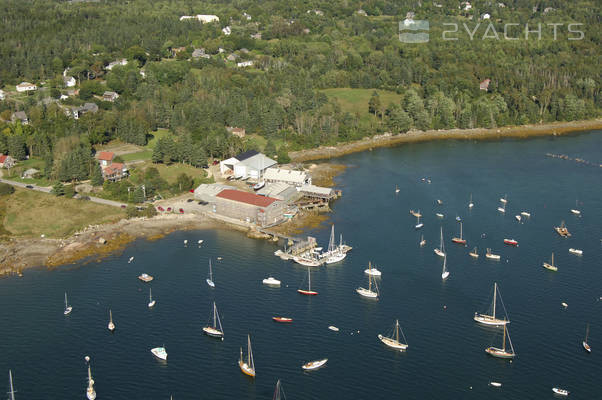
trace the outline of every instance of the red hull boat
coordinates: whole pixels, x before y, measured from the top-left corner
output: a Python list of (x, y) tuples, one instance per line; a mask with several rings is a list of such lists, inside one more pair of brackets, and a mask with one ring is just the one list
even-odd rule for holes
[(290, 323), (294, 320), (292, 318), (284, 317), (273, 317), (273, 319), (275, 322), (284, 323)]
[(504, 239), (504, 243), (507, 245), (516, 246), (518, 246), (518, 242), (516, 240), (512, 239)]

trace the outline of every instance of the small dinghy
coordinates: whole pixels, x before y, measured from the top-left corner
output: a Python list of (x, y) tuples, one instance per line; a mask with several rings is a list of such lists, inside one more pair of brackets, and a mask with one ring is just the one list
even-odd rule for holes
[(327, 363), (328, 359), (324, 359), (320, 360), (312, 361), (305, 363), (302, 367), (305, 371), (314, 370), (321, 368)]

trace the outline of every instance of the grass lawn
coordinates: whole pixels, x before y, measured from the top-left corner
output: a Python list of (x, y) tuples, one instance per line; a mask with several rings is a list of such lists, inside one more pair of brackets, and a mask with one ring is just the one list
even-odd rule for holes
[(129, 162), (137, 160), (150, 160), (152, 156), (153, 151), (151, 150), (145, 150), (141, 151), (132, 153), (124, 154), (120, 156), (125, 162)]
[(137, 165), (137, 168), (141, 168), (143, 170), (150, 167), (155, 167), (159, 172), (160, 176), (164, 179), (170, 184), (172, 184), (176, 182), (178, 175), (184, 173), (190, 176), (197, 181), (206, 177), (206, 173), (203, 169), (194, 167), (193, 166), (177, 163), (169, 165), (161, 164), (154, 164), (149, 161), (149, 162), (142, 163)]
[[(368, 104), (374, 90), (372, 89), (333, 88), (321, 90), (330, 98), (336, 98), (341, 107), (342, 110), (353, 114), (359, 113), (361, 120), (367, 119), (370, 115), (368, 109)], [(401, 96), (394, 92), (382, 90), (377, 90), (382, 105), (386, 106), (390, 103), (399, 103), (401, 99)]]
[(42, 233), (47, 237), (65, 237), (91, 224), (100, 224), (119, 220), (125, 216), (124, 211), (118, 208), (75, 199), (68, 199), (30, 190), (16, 188), (16, 193), (6, 196), (0, 196), (0, 213), (3, 230), (10, 232), (11, 236), (24, 237), (39, 237)]
[(159, 128), (158, 127), (157, 131), (149, 133), (152, 137), (148, 140), (146, 147), (145, 145), (145, 149), (150, 150), (154, 149), (155, 145), (159, 139), (169, 134), (169, 132), (167, 129)]

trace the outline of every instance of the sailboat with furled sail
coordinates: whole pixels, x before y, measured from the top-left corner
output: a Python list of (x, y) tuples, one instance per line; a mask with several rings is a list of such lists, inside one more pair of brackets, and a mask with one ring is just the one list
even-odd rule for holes
[(552, 253), (550, 263), (544, 262), (542, 266), (547, 269), (555, 272), (559, 270), (558, 269), (554, 264), (554, 253)]
[(64, 315), (69, 315), (72, 311), (72, 305), (71, 307), (68, 303), (67, 297), (67, 293), (65, 291), (65, 306)]
[(441, 257), (445, 257), (444, 243), (443, 241), (442, 226), (441, 228), (440, 240), (440, 244), (439, 248), (435, 248), (434, 251), (434, 253)]
[[(506, 359), (511, 359), (516, 356), (510, 337), (508, 332), (507, 325), (504, 325), (503, 342), (502, 348), (499, 348), (491, 346), (484, 350), (487, 352), (487, 353), (494, 357)], [(510, 346), (510, 352), (506, 347), (506, 337), (508, 337), (508, 342)]]
[(223, 330), (215, 302), (213, 302), (213, 322), (211, 325), (203, 327), (203, 331), (209, 336), (222, 339), (223, 341), (224, 334)]
[(590, 345), (588, 344), (589, 326), (589, 322), (586, 327), (586, 333), (584, 341), (582, 343), (583, 348), (589, 353), (592, 351)]
[(408, 342), (407, 341), (404, 334), (399, 325), (398, 319), (397, 319), (394, 327), (391, 336), (385, 336), (381, 334), (378, 335), (379, 340), (389, 347), (393, 348), (400, 351), (404, 351), (408, 348), (408, 344), (406, 343), (400, 342), (399, 337), (400, 330), (404, 341), (404, 342)]
[(281, 382), (282, 381), (278, 380), (276, 386), (273, 397), (273, 400), (282, 400), (282, 399), (286, 400), (286, 397), (282, 388)]
[(209, 259), (209, 274), (207, 279), (206, 280), (207, 284), (211, 287), (215, 287), (215, 284), (213, 280), (212, 270), (211, 259)]
[(467, 240), (463, 239), (462, 230), (462, 222), (460, 222), (460, 236), (459, 238), (457, 237), (452, 238), (452, 242), (463, 245), (466, 245), (466, 241)]
[(328, 251), (322, 256), (326, 264), (331, 264), (336, 263), (342, 261), (346, 257), (346, 253), (342, 251), (342, 243), (338, 246), (336, 245), (335, 240), (334, 223), (331, 229), (331, 233), (329, 241)]
[(443, 265), (441, 277), (443, 281), (449, 277), (450, 273), (447, 269), (446, 266), (446, 256), (444, 256), (444, 260)]
[(301, 289), (297, 289), (298, 293), (305, 295), (318, 295), (318, 292), (314, 291), (311, 290), (311, 276), (309, 268), (308, 269), (308, 288), (307, 290)]
[(96, 398), (96, 393), (93, 385), (95, 383), (92, 377), (90, 364), (88, 362), (88, 385), (86, 391), (86, 395), (88, 400), (95, 400)]
[(491, 309), (491, 314), (480, 314), (475, 312), (473, 319), (477, 322), (485, 325), (494, 326), (504, 326), (510, 322), (507, 318), (502, 319), (498, 319), (496, 316), (497, 296), (499, 295), (505, 313), (505, 308), (500, 294), (496, 282), (494, 282), (494, 287), (492, 304)]
[[(375, 279), (373, 275), (369, 274), (368, 276), (369, 280), (369, 287), (368, 289), (361, 287), (357, 288), (356, 291), (359, 294), (364, 297), (377, 299), (379, 294), (377, 284)], [(373, 291), (373, 287), (374, 285), (374, 289)]]
[(15, 398), (14, 393), (15, 393), (13, 385), (12, 374), (12, 370), (9, 370), (9, 381), (10, 391), (7, 393), (10, 395), (10, 399), (8, 400), (15, 400)]
[(240, 349), (240, 357), (238, 362), (240, 370), (246, 375), (254, 378), (256, 374), (255, 369), (252, 352), (250, 339), (250, 335), (248, 335), (248, 341), (247, 358), (246, 362), (243, 357), (242, 346)]

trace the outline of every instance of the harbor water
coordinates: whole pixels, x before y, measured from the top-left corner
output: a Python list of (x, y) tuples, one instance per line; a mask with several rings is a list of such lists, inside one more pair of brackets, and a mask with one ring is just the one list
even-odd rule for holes
[[(98, 399), (126, 400), (137, 399), (270, 399), (279, 378), (287, 399), (553, 399), (552, 386), (568, 389), (573, 399), (602, 398), (598, 377), (602, 369), (602, 154), (602, 134), (598, 132), (523, 140), (429, 142), (363, 152), (334, 160), (349, 167), (336, 181), (344, 195), (334, 203), (329, 222), (310, 232), (326, 248), (332, 224), (353, 249), (342, 263), (311, 269), (312, 288), (319, 296), (301, 296), (296, 289), (306, 287), (308, 269), (273, 256), (277, 244), (248, 238), (242, 233), (224, 230), (179, 231), (157, 241), (137, 240), (122, 253), (102, 260), (60, 267), (52, 271), (41, 269), (26, 270), (22, 278), (0, 279), (0, 374), (0, 391), (8, 391), (8, 369), (12, 370), (17, 399), (84, 399), (88, 379), (84, 356), (89, 355)], [(484, 349), (502, 345), (502, 329), (485, 327), (473, 322), (473, 313), (488, 311), (494, 285), (497, 281), (510, 322), (508, 328), (517, 357), (511, 362), (490, 357)], [(362, 299), (354, 290), (369, 283), (364, 271), (370, 260), (381, 271), (379, 300)], [(403, 353), (385, 347), (376, 336), (390, 331), (398, 318), (410, 348)], [(254, 381), (241, 373), (237, 364), (241, 346), (246, 354), (246, 334), (250, 334), (257, 375)], [(215, 300), (225, 334), (223, 341), (203, 335), (202, 328), (210, 321)], [(442, 259), (432, 252), (438, 244), (442, 226), (450, 278), (441, 280)], [(325, 368), (303, 373), (302, 363), (328, 357)], [(450, 242), (459, 232), (458, 215), (462, 221), (467, 247)], [(149, 349), (165, 346), (168, 362), (156, 360)], [(553, 230), (564, 220), (572, 236), (564, 239)], [(262, 280), (271, 275), (282, 281), (281, 288), (263, 286)], [(422, 211), (424, 227), (418, 231), (410, 209)], [(580, 346), (589, 322), (591, 355)], [(557, 273), (541, 268), (553, 253)], [(205, 282), (211, 257), (215, 289)], [(499, 262), (484, 258), (486, 247), (502, 257)], [(63, 316), (65, 290), (74, 311)], [(273, 316), (292, 317), (293, 324), (275, 324)], [(143, 271), (156, 278), (148, 284), (136, 279)], [(496, 211), (503, 196), (507, 195), (506, 214)], [(113, 334), (107, 330), (110, 308), (116, 328)], [(517, 239), (519, 247), (504, 246), (503, 238)], [(519, 223), (514, 217), (523, 210), (532, 215)], [(157, 306), (147, 308), (150, 287)], [(480, 257), (474, 260), (467, 253), (477, 246)], [(583, 249), (582, 257), (569, 253), (568, 248)], [(499, 389), (488, 384), (492, 381), (503, 383)], [(546, 156), (563, 153), (571, 159)], [(339, 333), (328, 329), (329, 324), (339, 327)], [(428, 244), (418, 246), (422, 234)], [(468, 209), (470, 194), (475, 205)], [(582, 216), (569, 212), (576, 207)]]

